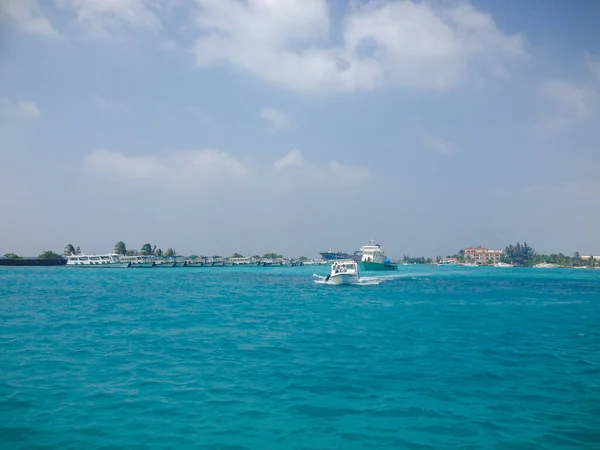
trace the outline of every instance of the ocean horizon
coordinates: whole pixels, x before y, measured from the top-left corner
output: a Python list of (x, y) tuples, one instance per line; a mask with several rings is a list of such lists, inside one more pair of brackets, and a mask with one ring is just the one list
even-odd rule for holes
[(359, 286), (328, 286), (315, 281), (329, 272), (329, 266), (185, 268), (125, 270), (66, 267), (0, 267), (0, 449), (181, 448), (234, 449), (595, 449), (600, 441), (600, 270), (414, 266), (399, 266), (397, 271), (365, 274), (369, 282)]

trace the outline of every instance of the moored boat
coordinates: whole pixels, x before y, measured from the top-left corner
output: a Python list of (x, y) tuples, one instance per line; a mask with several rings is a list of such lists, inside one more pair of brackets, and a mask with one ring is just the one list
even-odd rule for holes
[(507, 263), (501, 262), (495, 263), (493, 267), (498, 267), (505, 268), (514, 267), (514, 264)]
[(155, 263), (155, 266), (153, 267), (162, 268), (172, 268), (176, 266), (178, 264), (175, 262), (162, 262), (160, 263)]
[(88, 255), (81, 253), (80, 254), (67, 256), (66, 266), (73, 267), (92, 267), (115, 268), (126, 268), (130, 266), (129, 262), (121, 261), (119, 255), (115, 254), (103, 254), (99, 255), (93, 254)]
[(151, 268), (155, 266), (155, 261), (150, 261), (142, 256), (138, 255), (132, 256), (121, 256), (120, 259), (121, 262), (128, 262), (130, 268)]

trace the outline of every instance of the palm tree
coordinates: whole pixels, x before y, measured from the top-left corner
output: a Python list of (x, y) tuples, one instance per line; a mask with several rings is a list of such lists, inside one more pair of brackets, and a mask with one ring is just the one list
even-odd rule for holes
[(147, 243), (143, 245), (140, 251), (141, 254), (145, 256), (150, 255), (152, 252), (152, 248), (151, 244)]
[(125, 243), (122, 241), (118, 241), (115, 245), (114, 249), (114, 253), (118, 254), (119, 255), (126, 255), (127, 253), (127, 251)]
[(80, 252), (80, 248), (79, 246), (75, 248), (72, 244), (68, 244), (65, 248), (63, 254), (63, 255), (67, 256), (79, 254)]

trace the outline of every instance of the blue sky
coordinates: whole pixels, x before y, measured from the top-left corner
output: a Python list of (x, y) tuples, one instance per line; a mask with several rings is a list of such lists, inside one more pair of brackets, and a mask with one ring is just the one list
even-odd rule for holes
[(538, 251), (599, 254), (600, 194), (600, 32), (593, 20), (600, 16), (600, 3), (595, 1), (419, 2), (393, 1), (246, 0), (147, 0), (0, 0), (0, 208), (0, 251), (31, 255), (73, 243), (88, 252), (108, 252), (118, 239), (135, 249), (148, 242), (183, 253), (214, 254), (279, 252), (315, 256), (330, 245), (350, 252), (375, 237), (391, 256), (448, 254), (470, 244), (501, 248), (518, 240), (530, 242)]

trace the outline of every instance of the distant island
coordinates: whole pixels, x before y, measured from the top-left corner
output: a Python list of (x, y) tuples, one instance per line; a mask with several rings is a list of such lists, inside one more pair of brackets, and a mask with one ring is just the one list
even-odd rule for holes
[[(586, 256), (576, 252), (571, 256), (560, 253), (545, 254), (537, 253), (534, 248), (525, 243), (509, 244), (504, 250), (495, 250), (480, 246), (463, 248), (453, 255), (431, 257), (421, 256), (413, 257), (405, 255), (400, 259), (391, 262), (404, 265), (413, 264), (435, 265), (439, 264), (491, 266), (501, 263), (513, 265), (517, 267), (552, 266), (567, 268), (600, 268), (600, 256)], [(139, 249), (128, 249), (124, 241), (118, 241), (113, 248), (113, 254), (125, 257), (137, 256), (146, 258), (173, 259), (181, 259), (195, 263), (199, 261), (214, 261), (225, 264), (230, 263), (254, 263), (262, 261), (269, 261), (269, 265), (278, 262), (287, 264), (292, 261), (294, 265), (325, 264), (323, 259), (312, 259), (305, 256), (295, 257), (286, 257), (279, 253), (269, 252), (262, 255), (245, 256), (239, 252), (227, 257), (216, 255), (194, 255), (182, 256), (173, 248), (168, 248), (164, 251), (156, 245), (146, 243)], [(81, 247), (68, 244), (60, 254), (50, 250), (43, 251), (36, 257), (25, 257), (12, 253), (7, 253), (0, 257), (0, 265), (17, 265), (21, 266), (34, 265), (64, 265), (67, 257), (81, 254)]]

